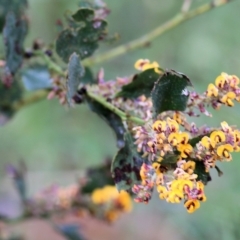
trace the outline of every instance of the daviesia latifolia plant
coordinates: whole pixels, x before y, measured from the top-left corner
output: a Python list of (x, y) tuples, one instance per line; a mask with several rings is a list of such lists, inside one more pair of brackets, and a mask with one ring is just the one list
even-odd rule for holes
[[(170, 20), (142, 37), (120, 46), (100, 55), (95, 53), (101, 43), (115, 41), (117, 37), (108, 33), (106, 20), (110, 11), (105, 3), (99, 0), (91, 1), (80, 1), (75, 12), (67, 12), (63, 18), (56, 23), (58, 34), (54, 43), (49, 46), (38, 39), (33, 41), (32, 46), (24, 48), (24, 40), (32, 23), (26, 15), (27, 0), (2, 0), (0, 6), (3, 11), (1, 26), (5, 49), (5, 55), (0, 62), (0, 90), (1, 94), (0, 105), (0, 121), (3, 126), (21, 108), (42, 99), (59, 99), (60, 104), (77, 108), (79, 104), (87, 104), (90, 110), (106, 121), (115, 133), (118, 151), (113, 159), (109, 159), (99, 166), (86, 171), (86, 179), (80, 179), (78, 183), (67, 188), (52, 186), (30, 199), (26, 198), (25, 175), (24, 163), (20, 167), (9, 166), (8, 171), (12, 177), (24, 203), (24, 216), (40, 215), (44, 216), (71, 209), (80, 213), (84, 212), (111, 222), (123, 212), (129, 212), (132, 207), (132, 199), (139, 203), (148, 203), (151, 199), (153, 192), (157, 192), (160, 199), (172, 203), (181, 203), (190, 214), (196, 211), (207, 198), (204, 191), (206, 185), (211, 179), (210, 172), (215, 169), (219, 175), (223, 174), (216, 164), (223, 161), (230, 162), (232, 158), (231, 154), (240, 150), (240, 132), (236, 126), (230, 126), (222, 119), (216, 127), (198, 126), (194, 123), (194, 118), (205, 115), (211, 118), (215, 110), (220, 110), (223, 106), (232, 107), (240, 101), (239, 77), (222, 72), (206, 87), (206, 92), (198, 93), (194, 88), (194, 83), (183, 73), (170, 69), (165, 69), (156, 61), (145, 59), (136, 60), (132, 75), (106, 81), (103, 68), (99, 70), (96, 77), (91, 68), (95, 63), (99, 63), (148, 45), (155, 38), (185, 21), (230, 2), (226, 0), (215, 0), (191, 10), (191, 1), (184, 1), (182, 11)], [(25, 94), (26, 90), (32, 93)]]

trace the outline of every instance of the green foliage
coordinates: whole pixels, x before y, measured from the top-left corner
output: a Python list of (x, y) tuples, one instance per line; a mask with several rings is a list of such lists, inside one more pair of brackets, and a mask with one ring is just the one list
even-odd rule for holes
[(76, 13), (72, 15), (72, 17), (75, 21), (79, 22), (92, 21), (94, 17), (94, 10), (87, 8), (80, 8)]
[(21, 100), (22, 96), (22, 89), (19, 83), (20, 82), (15, 81), (11, 87), (6, 87), (1, 81), (0, 84), (0, 125), (4, 124), (8, 119), (14, 115), (15, 111), (14, 106), (14, 102)]
[(154, 86), (154, 84), (158, 79), (160, 76), (158, 73), (157, 74), (153, 68), (143, 71), (142, 73), (136, 74), (133, 78), (132, 82), (122, 87), (122, 90), (116, 95), (119, 97), (121, 97), (133, 99), (138, 97), (142, 95), (145, 95), (146, 97), (150, 97), (151, 92)]
[(71, 105), (73, 96), (75, 95), (78, 89), (78, 87), (81, 81), (81, 77), (84, 75), (85, 71), (83, 66), (81, 65), (79, 56), (74, 52), (71, 56), (69, 61), (68, 68), (67, 88), (67, 99), (69, 104)]
[(183, 111), (185, 110), (189, 95), (187, 90), (186, 87), (188, 86), (192, 86), (192, 85), (189, 79), (186, 75), (170, 70), (171, 71), (166, 71), (160, 79), (156, 82), (153, 90), (151, 95), (153, 104), (154, 112), (155, 116), (156, 116), (162, 112), (171, 110), (178, 111)]
[(63, 60), (63, 61), (68, 62), (70, 56), (74, 51), (79, 55), (81, 59), (91, 56), (98, 47), (98, 43), (106, 34), (107, 22), (101, 19), (93, 19), (93, 15), (94, 11), (90, 9), (86, 8), (80, 8), (72, 17), (77, 27), (75, 28), (68, 28), (64, 30), (60, 33), (56, 42), (56, 50), (58, 54)]
[(124, 135), (125, 144), (124, 147), (119, 150), (112, 163), (111, 169), (112, 175), (113, 178), (119, 191), (121, 190), (125, 190), (131, 193), (131, 189), (133, 185), (139, 183), (141, 180), (140, 173), (140, 169), (144, 161), (144, 160), (137, 151), (137, 150), (131, 135), (128, 131)]
[(25, 19), (21, 17), (21, 18), (17, 17), (15, 13), (11, 12), (6, 16), (6, 22), (5, 24), (3, 33), (5, 42), (6, 54), (6, 65), (13, 76), (21, 65), (23, 58), (23, 45), (25, 37), (27, 33), (27, 23)]
[(29, 68), (25, 69), (22, 73), (22, 80), (26, 89), (29, 91), (33, 91), (41, 89), (48, 89), (52, 87), (52, 84), (50, 74), (47, 67), (45, 65), (35, 64), (36, 65), (31, 65)]
[(196, 162), (195, 171), (194, 171), (198, 176), (197, 180), (201, 181), (206, 185), (210, 180), (211, 182), (211, 177), (209, 173), (210, 172), (206, 172), (204, 162), (202, 161), (197, 161), (196, 159), (195, 164)]
[(124, 137), (125, 129), (122, 121), (120, 117), (113, 112), (94, 100), (88, 97), (87, 96), (86, 100), (91, 110), (97, 114), (103, 119), (105, 120), (115, 133), (117, 141), (117, 145), (119, 148), (123, 146), (124, 144)]
[(108, 160), (104, 164), (97, 167), (93, 167), (87, 170), (87, 174), (86, 176), (88, 180), (88, 182), (82, 187), (81, 192), (84, 193), (91, 193), (97, 188), (101, 188), (105, 186), (106, 185), (114, 185), (114, 181), (113, 180), (110, 172), (111, 162), (112, 161)]
[(28, 4), (27, 5), (27, 0), (1, 0), (0, 3), (0, 32), (1, 32), (4, 26), (5, 20), (6, 15), (10, 12), (14, 12), (17, 16), (20, 16), (25, 9), (26, 9)]

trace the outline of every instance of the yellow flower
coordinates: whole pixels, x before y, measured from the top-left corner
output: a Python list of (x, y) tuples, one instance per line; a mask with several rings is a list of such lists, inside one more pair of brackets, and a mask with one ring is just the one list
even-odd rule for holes
[(160, 163), (156, 162), (155, 161), (152, 165), (152, 166), (155, 170), (156, 174), (161, 174), (160, 167)]
[(117, 206), (120, 206), (121, 210), (123, 210), (125, 212), (130, 212), (132, 209), (132, 201), (131, 197), (128, 192), (121, 190), (117, 198), (116, 199)]
[(171, 133), (168, 137), (168, 142), (173, 146), (177, 146), (177, 144), (181, 142), (180, 139), (181, 141), (180, 134), (178, 133), (175, 132)]
[(91, 196), (92, 202), (96, 204), (103, 204), (113, 199), (116, 199), (119, 195), (119, 193), (115, 186), (112, 186), (108, 185), (102, 188), (98, 188), (94, 190)]
[(189, 187), (187, 188), (192, 189), (194, 186), (193, 182), (191, 180), (185, 179), (176, 179), (178, 180), (174, 180), (172, 181), (170, 186), (172, 190), (179, 189), (177, 190), (183, 191), (185, 187)]
[(179, 136), (180, 142), (183, 144), (187, 144), (189, 139), (189, 136), (187, 132), (182, 132), (184, 133), (180, 133)]
[(159, 64), (155, 61), (151, 63), (150, 62), (148, 59), (140, 59), (135, 63), (134, 67), (138, 70), (144, 71), (150, 69), (154, 69), (155, 72), (160, 74), (162, 72), (159, 69)]
[(210, 137), (204, 136), (201, 140), (200, 142), (202, 146), (206, 148), (206, 149), (210, 149), (212, 146), (214, 148), (216, 143), (209, 138)]
[(192, 151), (193, 151), (193, 147), (189, 144), (180, 144), (177, 146), (177, 150), (179, 151), (182, 158), (187, 158)]
[(211, 84), (208, 85), (207, 92), (207, 97), (214, 97), (212, 96), (217, 97), (218, 95), (218, 89), (215, 85), (211, 83)]
[(168, 192), (165, 186), (159, 185), (157, 186), (157, 190), (159, 193), (159, 198), (162, 199), (166, 199), (168, 195)]
[(183, 124), (185, 119), (183, 115), (182, 116), (180, 112), (174, 112), (173, 118), (177, 123), (181, 125), (182, 124)]
[(144, 65), (148, 64), (151, 62), (147, 59), (140, 59), (136, 61), (134, 65), (135, 69), (139, 70), (143, 70)]
[(227, 80), (228, 74), (224, 73), (221, 73), (221, 75), (217, 77), (215, 81), (215, 85), (219, 88), (223, 88), (224, 86), (227, 82)]
[(179, 128), (179, 124), (174, 120), (170, 118), (167, 118), (167, 123), (169, 128), (171, 132), (178, 132)]
[(184, 205), (187, 209), (188, 213), (192, 213), (200, 207), (200, 205), (199, 200), (193, 199), (189, 199), (191, 200), (187, 200)]
[(236, 98), (236, 94), (233, 92), (229, 92), (221, 98), (220, 101), (226, 105), (231, 107), (235, 105), (234, 104), (232, 100), (234, 100)]
[(234, 130), (233, 133), (234, 139), (234, 141), (237, 145), (240, 141), (240, 131), (238, 130)]
[(194, 172), (196, 164), (194, 161), (189, 161), (185, 163), (184, 163), (182, 167), (184, 168), (182, 169), (188, 173), (188, 174), (192, 174)]
[(182, 200), (184, 196), (183, 191), (180, 191), (179, 189), (175, 189), (170, 192), (169, 193), (168, 198), (167, 196), (167, 201), (173, 203), (178, 203)]
[(231, 156), (230, 152), (234, 151), (233, 150), (233, 146), (229, 144), (225, 144), (220, 146), (217, 148), (217, 155), (220, 157), (225, 158), (229, 161), (231, 160)]
[(203, 192), (204, 188), (204, 184), (200, 181), (197, 181), (196, 186), (198, 190), (202, 190)]
[(166, 121), (162, 121), (158, 120), (157, 121), (156, 120), (152, 126), (152, 129), (155, 131), (159, 132), (163, 132), (166, 131), (166, 127), (167, 127)]
[(210, 136), (211, 141), (215, 143), (224, 142), (226, 140), (226, 136), (225, 136), (224, 132), (220, 131), (213, 131)]

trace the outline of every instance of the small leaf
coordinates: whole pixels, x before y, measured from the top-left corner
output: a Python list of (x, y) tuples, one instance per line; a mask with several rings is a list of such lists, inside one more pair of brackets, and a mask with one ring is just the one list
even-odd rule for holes
[(6, 124), (5, 123), (14, 115), (15, 111), (14, 106), (13, 107), (14, 102), (19, 101), (22, 97), (22, 89), (19, 83), (20, 82), (15, 81), (12, 85), (11, 87), (6, 87), (0, 80), (0, 125)]
[(194, 173), (198, 175), (198, 176), (197, 180), (200, 181), (202, 181), (204, 184), (205, 186), (210, 180), (211, 182), (211, 177), (208, 171), (207, 173), (205, 170), (205, 166), (203, 162), (204, 161), (195, 161), (196, 165), (195, 164), (195, 169)]
[(93, 20), (94, 14), (94, 10), (93, 10), (89, 8), (80, 8), (76, 13), (72, 15), (73, 19), (78, 22), (83, 21), (89, 21)]
[(24, 70), (22, 74), (22, 80), (26, 89), (29, 91), (32, 91), (42, 89), (47, 89), (52, 87), (52, 83), (51, 79), (50, 74), (47, 67), (42, 65), (36, 64), (38, 65), (31, 66), (27, 69)]
[(106, 121), (111, 128), (112, 128), (116, 135), (117, 141), (117, 145), (119, 148), (123, 146), (124, 144), (124, 138), (125, 128), (122, 121), (120, 117), (113, 112), (106, 108), (102, 105), (92, 99), (88, 98), (86, 98), (86, 100), (91, 110), (97, 114)]
[(134, 144), (132, 137), (130, 133), (126, 132), (124, 136), (125, 143), (124, 147), (119, 150), (112, 163), (111, 169), (112, 175), (113, 178), (119, 191), (121, 190), (125, 190), (131, 193), (131, 189), (134, 184), (140, 183), (141, 179), (140, 174), (140, 169), (144, 161), (144, 160), (137, 151), (136, 147)]
[(67, 99), (69, 104), (71, 105), (72, 101), (72, 98), (76, 93), (78, 89), (79, 83), (80, 85), (81, 78), (84, 74), (84, 70), (85, 71), (83, 67), (80, 63), (80, 59), (78, 55), (75, 53), (73, 53), (70, 58), (68, 66), (68, 70), (67, 89)]
[(193, 147), (195, 147), (197, 143), (199, 143), (204, 136), (210, 136), (210, 133), (206, 134), (203, 134), (193, 138), (189, 140), (189, 144)]
[(110, 172), (111, 162), (112, 161), (108, 160), (104, 164), (99, 166), (88, 169), (87, 174), (87, 178), (90, 180), (81, 188), (81, 192), (83, 193), (87, 193), (87, 194), (91, 193), (97, 188), (101, 188), (107, 185), (114, 185), (114, 182)]
[(188, 86), (192, 86), (190, 81), (188, 77), (186, 75), (170, 70), (171, 71), (166, 71), (160, 79), (156, 82), (153, 90), (151, 94), (153, 105), (154, 112), (155, 116), (156, 116), (162, 112), (171, 110), (176, 111), (183, 111), (185, 110), (189, 95), (188, 90), (185, 88)]
[(11, 12), (7, 15), (3, 33), (4, 37), (6, 52), (6, 65), (13, 76), (15, 74), (18, 69), (21, 65), (23, 58), (23, 44), (25, 37), (27, 33), (27, 23), (25, 19), (21, 18), (17, 18), (15, 14)]
[(117, 95), (117, 97), (121, 97), (133, 99), (138, 97), (142, 95), (145, 95), (146, 97), (150, 97), (151, 92), (154, 86), (154, 84), (160, 76), (159, 74), (154, 71), (154, 69), (148, 69), (141, 73), (134, 76), (132, 82), (122, 87), (122, 89)]
[(91, 56), (98, 47), (98, 43), (106, 34), (107, 22), (101, 19), (94, 20), (93, 18), (91, 21), (90, 12), (90, 8), (87, 16), (86, 12), (86, 8), (81, 8), (84, 9), (84, 13), (81, 16), (81, 9), (76, 12), (73, 16), (77, 19), (81, 19), (81, 22), (75, 22), (76, 27), (72, 28), (68, 28), (64, 30), (60, 33), (56, 42), (56, 50), (58, 54), (63, 60), (63, 61), (67, 62), (71, 54), (75, 52), (79, 55), (81, 59)]

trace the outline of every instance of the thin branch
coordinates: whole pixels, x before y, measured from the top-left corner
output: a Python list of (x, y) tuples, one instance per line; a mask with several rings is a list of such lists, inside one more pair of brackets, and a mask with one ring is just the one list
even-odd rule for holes
[(60, 66), (55, 63), (55, 62), (51, 60), (52, 59), (43, 52), (41, 51), (35, 51), (34, 54), (35, 54), (43, 58), (43, 59), (47, 65), (49, 69), (50, 70), (51, 70), (60, 75), (61, 76), (65, 77), (66, 76), (64, 72)]
[(105, 98), (96, 95), (88, 91), (87, 90), (87, 95), (92, 99), (96, 101), (102, 105), (103, 106), (115, 113), (117, 115), (123, 120), (129, 120), (137, 124), (141, 125), (145, 124), (145, 121), (137, 117), (136, 117), (129, 115), (117, 108), (113, 105), (105, 100)]
[(176, 27), (186, 21), (195, 17), (199, 15), (201, 15), (211, 10), (226, 4), (230, 2), (232, 0), (215, 0), (215, 1), (203, 5), (197, 8), (192, 10), (185, 13), (180, 13), (178, 14), (170, 20), (158, 27), (152, 31), (139, 38), (125, 44), (119, 46), (102, 54), (94, 56), (83, 61), (85, 66), (89, 66), (92, 65), (112, 59), (126, 53), (143, 47), (148, 46), (151, 41), (167, 32), (168, 31)]

